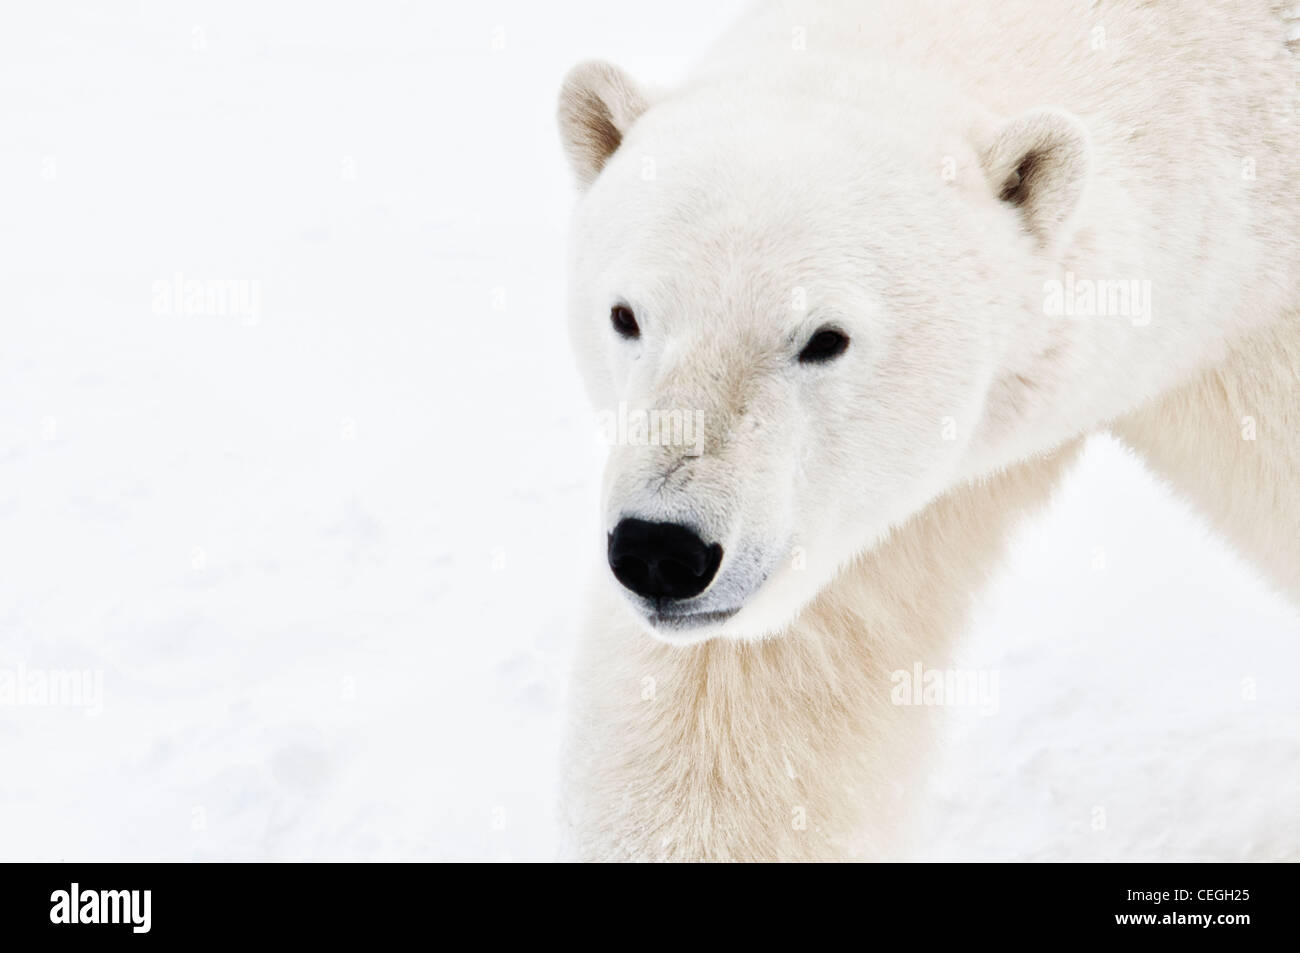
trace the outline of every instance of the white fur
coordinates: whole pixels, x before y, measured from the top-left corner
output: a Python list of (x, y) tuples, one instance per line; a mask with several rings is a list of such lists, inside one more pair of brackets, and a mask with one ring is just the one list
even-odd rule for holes
[[(701, 613), (738, 610), (725, 621), (671, 629), (655, 625), (603, 570), (594, 588), (579, 668), (567, 800), (575, 851), (586, 858), (803, 859), (889, 855), (929, 714), (889, 703), (889, 672), (921, 663), (937, 668), (1016, 518), (1046, 498), (1080, 435), (1111, 425), (1199, 504), (1284, 589), (1300, 597), (1300, 423), (1297, 419), (1300, 187), (1295, 56), (1287, 50), (1282, 5), (1258, 1), (1088, 4), (1031, 0), (877, 0), (867, 3), (764, 3), (745, 16), (687, 83), (665, 94), (648, 91), (607, 63), (573, 70), (561, 91), (561, 131), (583, 193), (574, 216), (570, 327), (594, 403), (699, 411), (708, 424), (699, 456), (680, 446), (618, 446), (611, 452), (602, 505), (608, 527), (624, 516), (685, 522), (726, 552), (717, 580), (690, 604)], [(1139, 316), (1048, 314), (1049, 288), (1122, 278), (1150, 289), (1150, 309)], [(825, 366), (797, 362), (803, 342), (825, 324), (849, 334), (849, 351)], [(642, 336), (626, 341), (610, 329), (609, 308), (620, 301), (636, 311)], [(1240, 439), (1248, 416), (1258, 439)]]

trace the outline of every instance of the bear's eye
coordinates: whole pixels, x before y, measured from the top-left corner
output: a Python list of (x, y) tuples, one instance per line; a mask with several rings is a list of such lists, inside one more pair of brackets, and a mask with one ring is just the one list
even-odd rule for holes
[(611, 307), (611, 322), (615, 330), (624, 338), (634, 339), (639, 337), (639, 327), (631, 309), (625, 305), (621, 304)]
[(798, 358), (801, 363), (824, 363), (832, 360), (844, 352), (848, 348), (849, 338), (844, 333), (832, 328), (820, 328), (810, 339), (800, 353)]

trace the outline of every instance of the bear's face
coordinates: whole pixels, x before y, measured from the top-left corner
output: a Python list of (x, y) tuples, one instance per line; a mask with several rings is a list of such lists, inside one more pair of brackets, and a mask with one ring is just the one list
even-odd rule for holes
[[(820, 592), (844, 564), (952, 485), (989, 410), (988, 398), (1008, 349), (1008, 316), (1024, 311), (1034, 286), (1005, 275), (1032, 275), (1039, 248), (993, 190), (944, 186), (939, 156), (974, 165), (980, 161), (970, 146), (881, 135), (806, 102), (765, 110), (760, 121), (732, 118), (720, 136), (717, 116), (690, 104), (647, 111), (632, 84), (609, 67), (592, 66), (598, 72), (568, 83), (560, 115), (580, 182), (588, 186), (575, 213), (570, 282), (571, 331), (585, 379), (611, 444), (602, 492), (610, 575), (654, 634), (670, 642), (691, 642), (714, 636), (753, 638), (778, 631)], [(576, 98), (597, 109), (576, 130), (565, 110)]]

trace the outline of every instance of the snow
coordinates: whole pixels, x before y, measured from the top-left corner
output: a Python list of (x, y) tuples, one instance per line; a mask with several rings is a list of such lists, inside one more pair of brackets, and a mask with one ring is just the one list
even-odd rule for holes
[[(0, 208), (0, 541), (0, 671), (89, 671), (103, 676), (102, 713), (71, 705), (0, 704), (0, 859), (547, 859), (554, 853), (557, 756), (582, 581), (598, 551), (594, 519), (599, 454), (565, 338), (563, 242), (571, 194), (553, 126), (554, 93), (566, 67), (603, 55), (654, 81), (678, 76), (740, 5), (663, 3), (647, 18), (599, 2), (315, 5), (159, 1), (131, 5), (49, 4), (8, 11), (0, 40)], [(949, 745), (926, 803), (922, 856), (940, 858), (1300, 858), (1299, 617), (1113, 443), (1097, 441), (1047, 517), (1026, 528), (963, 649), (962, 665), (999, 671), (999, 712), (951, 711)], [(239, 283), (233, 303), (167, 304), (165, 290), (179, 273), (187, 281)]]

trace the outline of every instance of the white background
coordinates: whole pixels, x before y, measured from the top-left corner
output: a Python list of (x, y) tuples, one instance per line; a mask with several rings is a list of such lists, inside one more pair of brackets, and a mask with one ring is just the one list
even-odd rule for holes
[[(0, 706), (0, 859), (547, 859), (554, 853), (556, 762), (581, 583), (600, 548), (594, 520), (598, 451), (565, 338), (563, 241), (572, 193), (554, 129), (554, 97), (565, 68), (590, 55), (613, 59), (648, 81), (673, 81), (731, 17), (736, 3), (219, 3), (8, 4), (0, 27), (0, 668), (102, 670), (103, 714), (92, 718), (74, 707)], [(999, 713), (953, 712), (917, 855), (936, 858), (1300, 859), (1300, 619), (1112, 442), (1096, 441), (1048, 516), (1026, 529), (962, 649), (963, 665), (999, 671)], [(183, 278), (258, 282), (259, 316), (158, 314), (153, 285)]]

